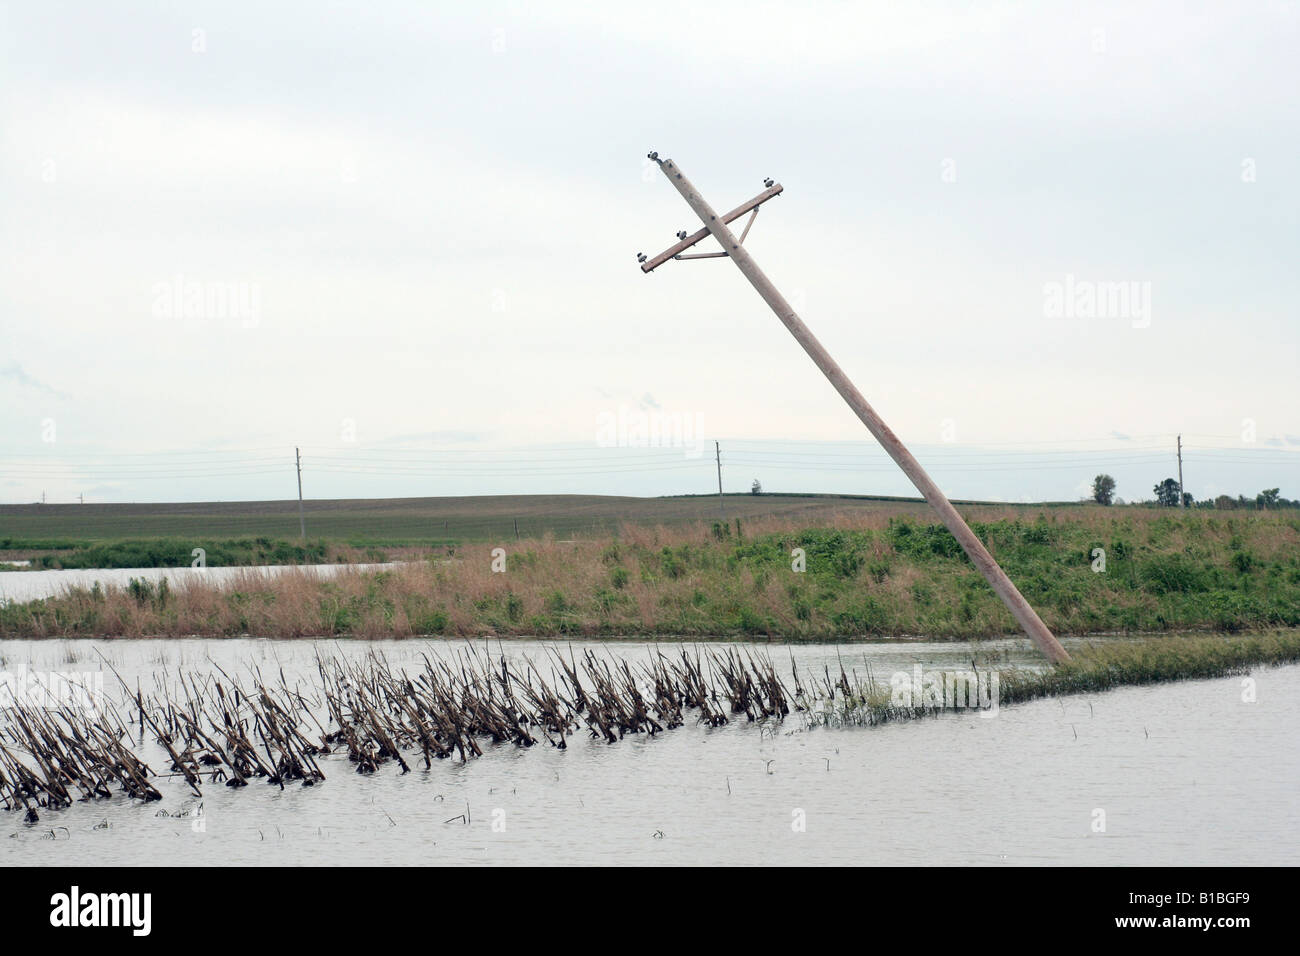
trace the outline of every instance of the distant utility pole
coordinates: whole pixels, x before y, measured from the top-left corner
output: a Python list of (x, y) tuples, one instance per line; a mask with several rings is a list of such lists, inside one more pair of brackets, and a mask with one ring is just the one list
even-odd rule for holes
[[(644, 254), (637, 254), (643, 272), (647, 273), (668, 260), (710, 257), (730, 257), (856, 414), (923, 495), (1024, 630), (1051, 662), (1064, 662), (1070, 657), (935, 483), (887, 425), (882, 420), (743, 247), (743, 242), (761, 204), (782, 192), (782, 187), (769, 179), (764, 179), (765, 192), (720, 217), (671, 160), (661, 160), (656, 152), (648, 154), (703, 223), (704, 228), (689, 236), (684, 231), (677, 233), (678, 243), (648, 261)], [(722, 251), (684, 256), (680, 254), (711, 234), (720, 243)], [(735, 236), (726, 224), (753, 210), (740, 239)]]
[(720, 458), (720, 446), (718, 441), (715, 441), (715, 454), (717, 465), (718, 487), (720, 510), (721, 517), (725, 519), (725, 506), (723, 494)]
[(79, 495), (79, 502), (84, 505), (84, 493), (80, 494)]
[(300, 524), (300, 535), (305, 542), (305, 521), (303, 504), (300, 449), (296, 447), (295, 452), (297, 475)]
[(1181, 434), (1177, 439), (1178, 469), (1179, 497), (1179, 508), (1185, 507), (1184, 501), (1183, 482), (1181, 447)]

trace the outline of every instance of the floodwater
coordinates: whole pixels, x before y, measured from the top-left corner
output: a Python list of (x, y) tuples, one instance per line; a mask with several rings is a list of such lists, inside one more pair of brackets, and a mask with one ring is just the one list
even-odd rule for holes
[[(344, 755), (320, 761), (328, 779), (313, 787), (280, 787), (254, 779), (244, 790), (207, 784), (200, 801), (177, 778), (158, 781), (164, 801), (145, 804), (120, 797), (42, 813), (40, 823), (25, 825), (19, 812), (0, 812), (0, 865), (265, 864), (919, 864), (948, 866), (974, 864), (1300, 864), (1296, 792), (1300, 782), (1300, 666), (1255, 669), (1252, 701), (1243, 677), (1139, 687), (866, 728), (808, 728), (797, 715), (769, 728), (737, 721), (717, 729), (693, 725), (609, 744), (574, 735), (570, 748), (495, 746), (470, 762), (411, 760), (411, 774), (389, 763), (372, 776), (357, 775)], [(98, 671), (98, 647), (131, 685), (138, 674), (147, 687), (158, 670), (275, 667), (310, 680), (316, 651), (348, 655), (382, 652), (394, 668), (420, 669), (420, 652), (452, 653), (457, 646), (442, 641), (0, 641), (0, 669)], [(959, 667), (971, 660), (966, 644), (896, 644), (796, 647), (801, 673), (840, 665), (887, 682), (894, 672)], [(978, 645), (1010, 664), (1036, 661), (1026, 641), (1005, 640)], [(492, 642), (492, 651), (544, 660), (542, 641)], [(598, 651), (637, 658), (650, 652), (646, 645), (619, 642)], [(168, 770), (164, 753), (148, 740), (140, 750), (156, 772)], [(788, 648), (764, 644), (775, 662), (788, 662)]]
[(155, 583), (166, 577), (171, 585), (182, 585), (189, 581), (202, 581), (217, 584), (224, 583), (249, 574), (273, 575), (287, 571), (326, 576), (339, 573), (342, 569), (361, 570), (375, 570), (393, 566), (376, 564), (327, 564), (323, 565), (257, 566), (108, 569), (60, 569), (0, 572), (0, 602), (7, 601), (23, 602), (57, 596), (74, 587), (91, 588), (97, 581), (102, 587), (115, 586), (124, 589), (133, 577)]

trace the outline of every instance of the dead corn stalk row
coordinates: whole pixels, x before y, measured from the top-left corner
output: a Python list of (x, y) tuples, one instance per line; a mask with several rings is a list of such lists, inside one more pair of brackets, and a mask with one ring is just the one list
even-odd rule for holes
[(551, 647), (542, 660), (495, 658), (484, 649), (466, 648), (447, 655), (422, 654), (422, 667), (412, 673), (394, 667), (377, 651), (357, 660), (317, 654), (315, 674), (308, 687), (288, 681), (282, 669), (268, 679), (257, 666), (238, 678), (220, 669), (154, 673), (153, 688), (131, 687), (118, 675), (123, 694), (115, 701), (101, 698), (93, 708), (12, 705), (0, 710), (0, 803), (35, 820), (37, 808), (56, 809), (120, 792), (145, 801), (162, 798), (151, 781), (158, 776), (133, 750), (150, 736), (165, 750), (171, 776), (183, 778), (197, 796), (206, 782), (241, 788), (256, 778), (284, 787), (290, 781), (310, 786), (326, 778), (317, 757), (343, 753), (359, 773), (372, 773), (390, 761), (409, 773), (409, 758), (431, 768), (433, 759), (478, 757), (486, 744), (533, 745), (541, 741), (562, 749), (571, 735), (585, 733), (613, 744), (629, 734), (655, 734), (681, 726), (690, 718), (714, 727), (743, 716), (748, 721), (776, 720), (852, 692), (846, 674), (803, 682), (791, 660), (795, 689), (792, 694), (767, 655), (750, 650), (686, 648), (633, 663), (616, 656)]

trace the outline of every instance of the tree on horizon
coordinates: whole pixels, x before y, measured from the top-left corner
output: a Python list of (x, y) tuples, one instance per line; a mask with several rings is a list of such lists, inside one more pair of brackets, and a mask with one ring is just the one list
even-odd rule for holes
[(1105, 473), (1095, 476), (1093, 484), (1093, 500), (1104, 506), (1109, 506), (1113, 503), (1116, 486), (1115, 478)]

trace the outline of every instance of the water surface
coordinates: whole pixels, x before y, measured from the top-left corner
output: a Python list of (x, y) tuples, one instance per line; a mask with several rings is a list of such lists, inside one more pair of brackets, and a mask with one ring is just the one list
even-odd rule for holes
[(95, 584), (125, 588), (133, 577), (155, 583), (165, 578), (174, 586), (193, 581), (221, 584), (252, 574), (270, 576), (286, 572), (299, 572), (312, 575), (329, 576), (346, 569), (369, 571), (393, 566), (377, 564), (325, 564), (321, 565), (275, 565), (190, 568), (58, 569), (0, 572), (0, 600), (22, 602), (58, 596), (73, 588), (91, 588)]
[[(1000, 708), (993, 718), (970, 713), (871, 728), (807, 729), (795, 715), (769, 729), (738, 721), (717, 729), (694, 725), (610, 745), (575, 734), (569, 748), (497, 746), (471, 762), (411, 760), (410, 775), (389, 764), (372, 776), (357, 775), (344, 755), (323, 758), (326, 781), (311, 788), (253, 782), (242, 791), (206, 784), (200, 801), (178, 780), (161, 780), (164, 801), (144, 804), (121, 797), (43, 813), (39, 824), (25, 825), (19, 813), (0, 812), (0, 864), (395, 864), (505, 863), (816, 864), (1300, 864), (1295, 794), (1300, 781), (1300, 666), (1255, 670), (1257, 702), (1244, 703), (1240, 678), (1141, 687)], [(129, 681), (150, 682), (158, 669), (276, 667), (308, 680), (316, 650), (351, 655), (382, 652), (394, 666), (417, 670), (420, 651), (450, 652), (448, 642), (122, 640), (0, 642), (0, 667), (88, 672), (99, 667), (98, 646)], [(795, 651), (801, 670), (869, 667), (879, 680), (900, 669), (958, 667), (970, 659), (967, 646), (951, 644), (803, 646)], [(1008, 640), (980, 646), (1013, 661), (1034, 662), (1028, 642)], [(546, 658), (542, 641), (491, 642), (512, 657)], [(168, 769), (162, 751), (147, 739), (141, 749), (156, 772)], [(606, 649), (633, 657), (650, 653), (648, 647), (620, 642)], [(787, 648), (773, 646), (774, 661), (786, 660)]]

